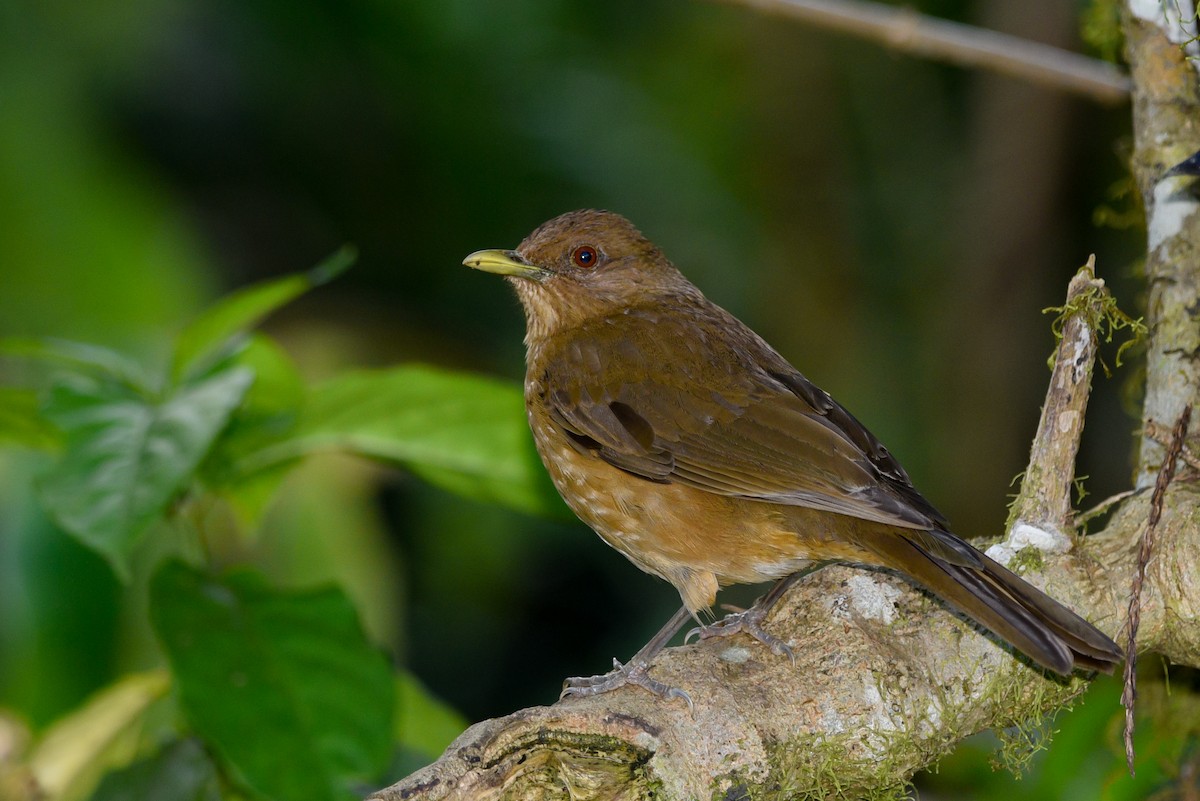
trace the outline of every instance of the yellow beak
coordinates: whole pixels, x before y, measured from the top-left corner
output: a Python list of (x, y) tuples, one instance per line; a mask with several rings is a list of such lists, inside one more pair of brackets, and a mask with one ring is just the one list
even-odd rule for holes
[(512, 276), (536, 280), (540, 280), (545, 277), (546, 271), (542, 268), (531, 264), (515, 251), (506, 250), (489, 249), (474, 252), (464, 259), (463, 264), (474, 269), (501, 275)]

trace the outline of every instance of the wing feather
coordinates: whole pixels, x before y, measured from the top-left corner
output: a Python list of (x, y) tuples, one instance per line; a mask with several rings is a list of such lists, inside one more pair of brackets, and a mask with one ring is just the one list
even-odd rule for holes
[[(620, 346), (605, 346), (616, 328), (611, 323), (594, 332), (574, 331), (569, 346), (548, 359), (542, 380), (548, 384), (545, 399), (551, 418), (577, 449), (650, 481), (675, 482), (717, 494), (820, 509), (914, 529), (943, 526), (943, 517), (915, 490), (903, 468), (868, 430), (826, 393), (816, 387), (738, 321), (727, 315), (719, 321), (729, 336), (718, 338), (704, 335), (707, 326), (673, 323), (678, 330), (664, 332), (662, 317), (640, 318), (635, 312), (620, 319)], [(666, 342), (691, 348), (694, 356), (683, 369), (675, 365)]]

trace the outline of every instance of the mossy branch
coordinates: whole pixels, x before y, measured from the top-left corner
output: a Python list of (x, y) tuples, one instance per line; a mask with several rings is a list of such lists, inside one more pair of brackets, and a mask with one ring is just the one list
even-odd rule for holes
[[(1179, 19), (1170, 17), (1174, 4), (1130, 4), (1125, 21), (1127, 56), (1135, 83), (1133, 98), (1134, 139), (1133, 172), (1145, 208), (1148, 236), (1146, 264), (1148, 336), (1143, 424), (1172, 425), (1186, 405), (1200, 403), (1200, 266), (1200, 206), (1196, 177), (1170, 172), (1170, 168), (1200, 150), (1200, 80), (1196, 80), (1200, 64), (1188, 50), (1193, 46), (1181, 30)], [(1151, 487), (1165, 456), (1164, 446), (1148, 434), (1141, 439), (1136, 485), (1141, 489)]]
[(1069, 550), (1071, 541), (1067, 534), (1071, 527), (1072, 510), (1070, 494), (1075, 481), (1075, 462), (1081, 438), (1097, 352), (1098, 332), (1105, 319), (1114, 315), (1115, 304), (1103, 281), (1095, 276), (1094, 255), (1070, 281), (1065, 304), (1052, 310), (1058, 314), (1051, 326), (1058, 344), (1049, 361), (1052, 372), (1049, 389), (1016, 501), (1012, 504), (1008, 524), (1009, 541), (1003, 547), (1008, 550), (999, 557), (1006, 562), (1033, 537), (1040, 537), (1039, 550), (1062, 553)]
[[(914, 771), (933, 763), (966, 736), (986, 728), (1033, 727), (1086, 688), (1086, 678), (1064, 680), (1041, 672), (894, 575), (833, 566), (810, 576), (781, 602), (767, 624), (796, 650), (796, 666), (750, 642), (706, 642), (665, 651), (655, 662), (654, 676), (687, 690), (695, 702), (694, 716), (683, 703), (663, 701), (637, 688), (525, 710), (471, 727), (434, 764), (374, 797), (377, 801), (512, 798), (898, 798)], [(1115, 634), (1122, 620), (1122, 592), (1134, 570), (1135, 548), (1120, 549), (1102, 569), (1096, 545), (1128, 542), (1124, 526), (1139, 526), (1146, 506), (1140, 497), (1127, 505), (1120, 527), (1067, 555), (1048, 558), (1044, 572), (1029, 578)], [(1143, 642), (1160, 643), (1170, 626), (1164, 580), (1173, 570), (1156, 562), (1145, 588), (1142, 629)], [(1173, 622), (1195, 641), (1200, 637), (1200, 615)], [(1184, 526), (1168, 510), (1162, 525), (1178, 530)], [(1193, 525), (1192, 548), (1200, 545)]]

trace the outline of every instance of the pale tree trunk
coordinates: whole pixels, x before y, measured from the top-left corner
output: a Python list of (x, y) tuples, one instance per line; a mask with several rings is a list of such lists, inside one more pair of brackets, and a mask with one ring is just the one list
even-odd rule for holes
[[(470, 727), (438, 761), (371, 798), (381, 801), (494, 798), (665, 799), (788, 797), (865, 797), (901, 786), (965, 737), (982, 729), (1032, 726), (1087, 688), (1086, 676), (1066, 680), (1044, 675), (894, 575), (836, 566), (807, 577), (774, 609), (767, 626), (794, 647), (796, 664), (737, 638), (669, 649), (653, 662), (653, 676), (689, 692), (696, 708), (631, 689), (524, 710)], [(1188, 37), (1179, 20), (1167, 20), (1158, 1), (1131, 0), (1124, 24), (1134, 85), (1135, 177), (1144, 198), (1148, 224), (1149, 333), (1144, 421), (1168, 430), (1200, 390), (1200, 227), (1194, 178), (1162, 176), (1168, 168), (1200, 149), (1197, 69), (1180, 43)], [(1027, 476), (1004, 542), (991, 552), (1025, 569), (1024, 577), (1076, 609), (1113, 637), (1121, 634), (1156, 480), (1165, 449), (1150, 436), (1142, 440), (1136, 486), (1116, 507), (1103, 531), (1083, 539), (1073, 536), (1069, 496), (1105, 295), (1102, 284), (1083, 269), (1069, 287), (1070, 318), (1066, 322)], [(1200, 667), (1200, 507), (1183, 463), (1179, 477), (1167, 487), (1142, 591), (1137, 651), (1158, 653), (1177, 664)]]

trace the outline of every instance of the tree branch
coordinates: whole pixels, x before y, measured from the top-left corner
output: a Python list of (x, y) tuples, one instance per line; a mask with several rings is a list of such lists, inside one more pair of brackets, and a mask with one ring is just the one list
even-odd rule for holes
[(1006, 539), (988, 550), (989, 555), (1006, 564), (1024, 547), (1033, 545), (1043, 552), (1066, 553), (1073, 543), (1067, 532), (1073, 528), (1073, 514), (1070, 495), (1074, 487), (1075, 464), (1082, 433), (1097, 351), (1097, 330), (1105, 313), (1105, 301), (1110, 298), (1103, 281), (1094, 276), (1094, 255), (1069, 283), (1066, 302), (1058, 311), (1061, 316), (1057, 321), (1059, 343), (1053, 361), (1051, 380), (1019, 494), (1012, 506)]
[[(787, 784), (791, 794), (821, 797), (836, 785), (845, 797), (860, 797), (881, 787), (902, 785), (915, 770), (936, 760), (961, 738), (988, 727), (1004, 728), (1051, 711), (1086, 688), (1084, 680), (1059, 681), (1030, 668), (894, 576), (841, 567), (822, 570), (782, 601), (770, 625), (796, 649), (796, 666), (755, 645), (707, 643), (668, 650), (654, 663), (654, 676), (687, 690), (695, 702), (694, 718), (685, 704), (665, 702), (637, 688), (526, 710), (469, 728), (436, 763), (372, 798), (380, 800), (488, 798), (502, 790), (520, 798), (554, 790), (553, 797), (641, 797), (655, 787), (661, 799), (708, 798), (740, 786), (749, 791)], [(1065, 590), (1087, 572), (1064, 561), (1056, 565), (1053, 593), (1078, 597), (1079, 589)]]
[(724, 0), (878, 42), (899, 51), (964, 67), (985, 69), (1056, 89), (1080, 94), (1106, 104), (1115, 104), (1127, 100), (1131, 88), (1129, 78), (1114, 65), (1065, 50), (990, 30), (919, 14), (911, 9), (862, 0)]
[(1150, 328), (1146, 370), (1146, 396), (1142, 419), (1147, 431), (1141, 442), (1136, 484), (1140, 489), (1152, 486), (1164, 457), (1165, 447), (1148, 434), (1150, 421), (1170, 426), (1186, 405), (1200, 402), (1200, 329), (1195, 322), (1200, 309), (1200, 218), (1195, 176), (1163, 176), (1168, 169), (1200, 149), (1200, 84), (1197, 80), (1197, 68), (1181, 40), (1182, 22), (1163, 13), (1161, 4), (1132, 1), (1126, 15), (1127, 54), (1136, 86), (1133, 97), (1135, 148), (1132, 167), (1144, 204), (1148, 233), (1146, 268), (1148, 288), (1147, 313)]
[[(1087, 687), (1085, 679), (1061, 680), (1032, 669), (896, 577), (839, 567), (820, 571), (787, 596), (771, 620), (772, 629), (788, 639), (798, 655), (796, 667), (756, 646), (705, 643), (667, 650), (654, 664), (656, 677), (687, 690), (696, 703), (694, 718), (683, 703), (665, 702), (636, 688), (530, 709), (472, 726), (432, 765), (372, 797), (378, 801), (494, 798), (503, 792), (515, 797), (644, 797), (655, 791), (663, 799), (707, 798), (741, 787), (747, 791), (784, 786), (794, 795), (857, 797), (905, 783), (914, 771), (935, 761), (961, 739), (983, 729), (1026, 725), (1059, 707)], [(1116, 588), (1133, 574), (1133, 552), (1125, 548), (1120, 562), (1101, 571), (1094, 548), (1053, 560), (1035, 581), (1079, 609), (1092, 602), (1092, 616), (1112, 634), (1121, 618)], [(1142, 630), (1143, 641), (1162, 642), (1166, 603), (1176, 593), (1160, 580), (1170, 569), (1148, 578)], [(1193, 641), (1200, 635), (1195, 615), (1175, 622), (1187, 625)], [(1145, 514), (1145, 503), (1128, 520)], [(1200, 546), (1192, 529), (1191, 547)]]

